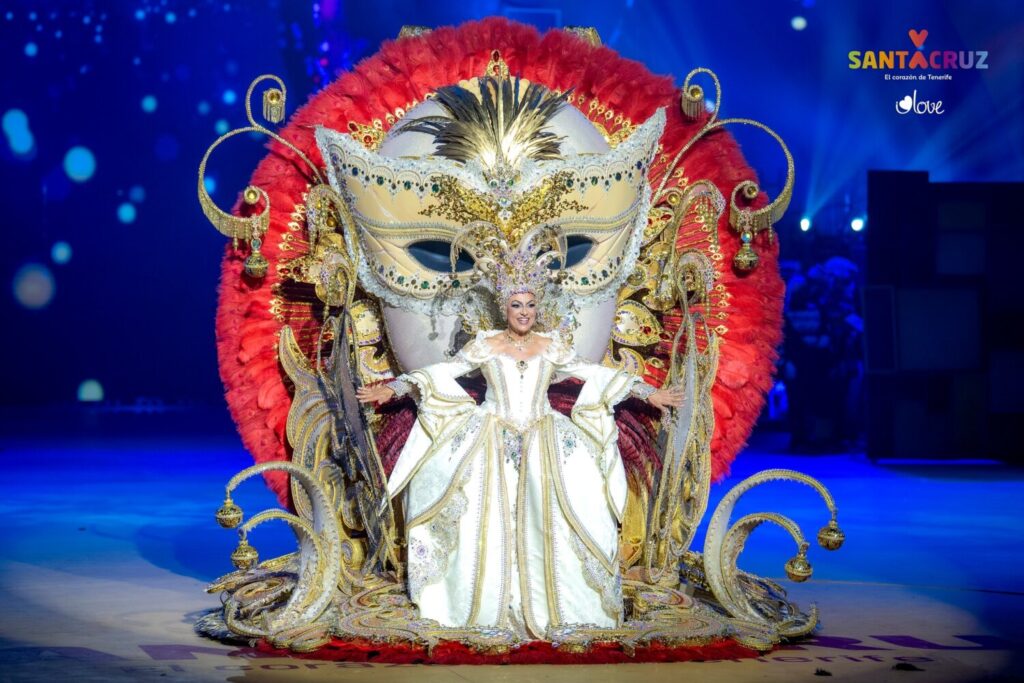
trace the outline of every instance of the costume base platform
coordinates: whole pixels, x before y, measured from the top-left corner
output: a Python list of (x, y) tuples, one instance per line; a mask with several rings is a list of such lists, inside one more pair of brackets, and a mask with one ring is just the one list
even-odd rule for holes
[[(792, 467), (827, 481), (843, 506), (847, 541), (842, 558), (819, 553), (813, 580), (796, 586), (780, 578), (800, 604), (819, 603), (823, 622), (814, 637), (753, 657), (739, 647), (692, 649), (701, 661), (604, 666), (600, 649), (563, 666), (456, 666), (458, 651), (435, 650), (435, 666), (421, 666), (415, 652), (407, 660), (369, 648), (354, 654), (335, 647), (304, 658), (260, 647), (222, 645), (194, 634), (195, 619), (214, 606), (203, 588), (230, 568), (228, 558), (236, 538), (214, 524), (210, 502), (218, 499), (225, 479), (250, 461), (232, 439), (68, 441), (6, 438), (2, 447), (9, 469), (1, 485), (4, 514), (0, 566), (0, 680), (158, 680), (163, 681), (440, 680), (615, 680), (788, 681), (809, 679), (820, 669), (839, 681), (940, 681), (1019, 680), (1019, 615), (1024, 608), (1024, 587), (1018, 571), (1024, 560), (1015, 525), (1024, 513), (1024, 472), (1001, 465), (972, 463), (923, 466), (881, 466), (857, 456), (799, 457), (779, 455), (757, 440), (735, 464), (730, 482), (769, 466)], [(767, 537), (750, 543), (744, 565), (760, 575), (779, 577), (783, 560)], [(817, 520), (814, 492), (796, 491), (786, 503), (795, 520)], [(239, 503), (252, 509), (274, 505), (271, 494), (255, 482), (238, 493)], [(261, 549), (289, 551), (294, 542), (285, 530), (275, 539), (269, 529), (260, 539)], [(507, 661), (525, 661), (544, 650), (530, 645)], [(712, 506), (724, 494), (729, 482), (712, 490)]]

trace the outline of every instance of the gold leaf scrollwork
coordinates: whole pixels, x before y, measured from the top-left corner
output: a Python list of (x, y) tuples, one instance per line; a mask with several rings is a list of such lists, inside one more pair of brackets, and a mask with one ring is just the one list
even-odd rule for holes
[(232, 130), (220, 136), (208, 147), (199, 164), (198, 181), (198, 199), (205, 216), (220, 233), (232, 239), (236, 249), (238, 240), (248, 241), (251, 252), (245, 263), (245, 271), (250, 277), (261, 278), (266, 274), (269, 264), (260, 251), (263, 238), (269, 226), (270, 202), (267, 193), (260, 187), (248, 186), (243, 193), (244, 201), (252, 207), (262, 203), (262, 210), (250, 216), (236, 216), (219, 208), (213, 200), (206, 188), (206, 168), (212, 152), (222, 143), (228, 139), (243, 133), (250, 132), (265, 134), (288, 148), (309, 167), (312, 176), (323, 182), (320, 171), (305, 154), (294, 145), (256, 121), (252, 109), (252, 97), (257, 85), (265, 81), (273, 81), (278, 86), (269, 88), (264, 94), (262, 115), (272, 123), (279, 123), (283, 118), (287, 90), (282, 80), (274, 75), (261, 75), (250, 84), (245, 96), (245, 111), (249, 125)]
[(617, 343), (633, 347), (641, 347), (650, 345), (658, 342), (662, 332), (661, 324), (651, 311), (641, 303), (631, 300), (625, 300), (620, 303), (616, 311), (612, 328), (612, 337)]
[(364, 124), (352, 121), (349, 121), (347, 125), (350, 135), (367, 149), (375, 152), (382, 144), (386, 135), (383, 122), (379, 119), (374, 119), (368, 124)]
[(495, 77), (501, 79), (508, 79), (510, 75), (509, 67), (502, 57), (500, 51), (496, 50), (492, 50), (490, 60), (486, 66), (485, 75)]
[(753, 209), (742, 206), (738, 200), (741, 195), (744, 204), (748, 204), (757, 198), (761, 188), (752, 180), (745, 180), (736, 185), (731, 193), (729, 221), (731, 227), (739, 233), (742, 245), (734, 258), (733, 265), (740, 271), (749, 271), (757, 266), (759, 259), (753, 248), (753, 241), (760, 232), (767, 233), (769, 242), (773, 239), (773, 225), (778, 222), (787, 209), (791, 200), (795, 176), (795, 167), (793, 157), (782, 138), (771, 128), (755, 120), (744, 118), (718, 119), (722, 96), (721, 86), (717, 75), (709, 69), (701, 67), (691, 71), (684, 80), (680, 96), (680, 106), (685, 116), (696, 121), (706, 112), (703, 88), (693, 82), (694, 77), (702, 73), (710, 75), (715, 88), (715, 97), (705, 123), (682, 147), (667, 166), (653, 199), (656, 204), (666, 190), (666, 184), (680, 161), (696, 142), (714, 130), (733, 123), (756, 127), (770, 135), (781, 146), (786, 162), (786, 177), (784, 185), (775, 199), (761, 209)]

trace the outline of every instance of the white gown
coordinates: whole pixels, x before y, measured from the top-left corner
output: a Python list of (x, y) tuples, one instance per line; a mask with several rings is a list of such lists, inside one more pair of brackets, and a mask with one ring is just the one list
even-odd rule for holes
[[(641, 377), (582, 360), (556, 333), (545, 351), (521, 365), (510, 355), (492, 352), (485, 339), (501, 332), (482, 331), (450, 361), (434, 364), (399, 377), (417, 390), (418, 418), (388, 480), (389, 496), (403, 495), (408, 554), (408, 591), (423, 616), (447, 626), (507, 627), (525, 638), (543, 638), (547, 628), (566, 624), (621, 625), (623, 607), (618, 557), (618, 524), (625, 508), (627, 489), (612, 410)], [(548, 385), (569, 376), (585, 380), (570, 419), (552, 409), (547, 398)], [(484, 402), (479, 406), (453, 379), (476, 369), (481, 371), (488, 385)]]

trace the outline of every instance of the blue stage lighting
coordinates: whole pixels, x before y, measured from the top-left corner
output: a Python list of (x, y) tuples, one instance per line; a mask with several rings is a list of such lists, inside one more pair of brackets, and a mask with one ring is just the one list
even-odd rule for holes
[(79, 402), (97, 402), (104, 400), (104, 391), (101, 383), (93, 379), (89, 379), (82, 382), (78, 388), (77, 395)]
[(126, 202), (120, 205), (117, 210), (117, 214), (119, 221), (125, 224), (129, 224), (135, 221), (137, 215), (137, 211), (134, 205)]
[(23, 307), (32, 310), (44, 309), (49, 304), (55, 293), (55, 282), (51, 271), (44, 265), (36, 263), (28, 263), (21, 267), (15, 274), (12, 285), (15, 300)]
[(850, 226), (853, 231), (858, 232), (862, 230), (865, 226), (865, 222), (863, 218), (858, 217), (851, 220)]
[(81, 146), (74, 146), (66, 154), (64, 160), (64, 168), (67, 175), (75, 182), (84, 182), (90, 179), (94, 173), (96, 168), (96, 163), (94, 155), (88, 148)]
[(807, 232), (811, 228), (812, 224), (811, 220), (807, 217), (802, 217), (799, 224), (801, 231)]
[(58, 264), (65, 264), (69, 262), (72, 256), (72, 249), (69, 243), (63, 241), (59, 241), (54, 244), (51, 249), (51, 259)]

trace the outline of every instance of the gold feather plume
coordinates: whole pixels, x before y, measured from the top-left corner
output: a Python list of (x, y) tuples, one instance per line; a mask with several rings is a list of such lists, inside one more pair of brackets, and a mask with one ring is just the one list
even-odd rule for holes
[(446, 110), (447, 116), (426, 116), (413, 119), (401, 126), (398, 133), (419, 132), (432, 135), (437, 145), (436, 155), (463, 162), (475, 159), (486, 169), (495, 170), (504, 167), (516, 167), (523, 159), (542, 160), (561, 159), (560, 144), (564, 138), (544, 129), (565, 103), (568, 93), (558, 94), (537, 83), (528, 83), (524, 90), (518, 77), (501, 79), (487, 76), (479, 78), (480, 97), (472, 91), (459, 85), (445, 86), (436, 91), (434, 100)]

